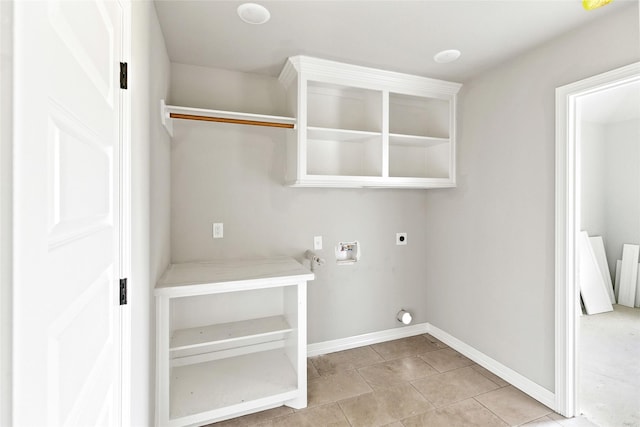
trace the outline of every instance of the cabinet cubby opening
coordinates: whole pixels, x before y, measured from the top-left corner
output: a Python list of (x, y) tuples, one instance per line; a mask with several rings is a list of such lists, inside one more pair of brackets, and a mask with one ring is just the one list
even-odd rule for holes
[(240, 321), (215, 324), (177, 330), (174, 330), (170, 340), (170, 350), (173, 352), (195, 348), (226, 344), (230, 346), (236, 343), (242, 343), (242, 341), (264, 337), (269, 338), (292, 331), (291, 327), (284, 316), (280, 315), (266, 317), (249, 319)]
[(450, 101), (446, 99), (432, 98), (402, 94), (389, 93), (389, 131), (393, 134), (398, 134), (418, 136), (440, 138), (449, 138), (450, 120)]
[(342, 86), (334, 84), (308, 81), (307, 104), (307, 125), (313, 127), (375, 132), (382, 132), (382, 91)]
[(200, 413), (214, 412), (223, 408), (234, 410), (233, 406), (274, 396), (288, 394), (293, 398), (298, 387), (297, 374), (284, 349), (261, 351), (240, 356), (171, 368), (170, 381), (170, 420)]
[(382, 176), (382, 145), (381, 136), (360, 135), (359, 137), (340, 140), (332, 139), (307, 139), (307, 174), (312, 175), (345, 176)]
[(426, 143), (424, 144), (390, 144), (389, 149), (389, 177), (396, 177), (442, 178), (450, 178), (449, 174), (450, 166), (450, 148), (449, 143), (432, 144)]
[(283, 287), (275, 287), (274, 288), (258, 289), (173, 298), (171, 299), (172, 327), (171, 336), (177, 331), (223, 324), (239, 322), (282, 315), (284, 307)]

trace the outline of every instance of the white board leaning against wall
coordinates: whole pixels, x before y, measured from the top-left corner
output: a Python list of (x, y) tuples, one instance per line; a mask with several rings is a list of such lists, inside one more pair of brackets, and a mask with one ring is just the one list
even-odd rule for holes
[(613, 311), (611, 301), (594, 251), (586, 231), (582, 231), (578, 236), (579, 242), (578, 246), (579, 254), (579, 279), (580, 291), (587, 315)]

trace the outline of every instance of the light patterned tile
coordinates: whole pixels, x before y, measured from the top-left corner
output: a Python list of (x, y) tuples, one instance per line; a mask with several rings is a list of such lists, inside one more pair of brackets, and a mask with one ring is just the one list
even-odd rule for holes
[(333, 375), (321, 376), (308, 381), (308, 407), (334, 402), (373, 391), (363, 378), (358, 373), (355, 369), (350, 371), (342, 371)]
[(239, 427), (252, 426), (279, 417), (291, 414), (294, 412), (292, 408), (281, 406), (275, 408), (251, 414), (212, 424), (204, 427), (212, 426), (210, 427)]
[(501, 387), (504, 387), (509, 385), (509, 383), (505, 381), (501, 378), (479, 365), (473, 365), (473, 369), (492, 381)]
[(383, 361), (382, 357), (369, 346), (365, 346), (347, 350), (341, 351), (319, 356), (311, 357), (310, 359), (320, 376), (330, 375), (340, 371), (350, 370), (378, 363)]
[(289, 415), (273, 419), (263, 423), (254, 425), (257, 427), (350, 427), (349, 423), (337, 403), (332, 403), (326, 405), (318, 406), (301, 410)]
[(318, 377), (320, 376), (312, 362), (308, 358), (307, 361), (307, 380)]
[(455, 402), (467, 399), (498, 388), (497, 385), (470, 367), (467, 367), (455, 370), (413, 381), (410, 383), (437, 407), (445, 406)]
[(476, 400), (482, 404), (509, 424), (516, 425), (522, 424), (550, 414), (551, 410), (534, 399), (512, 386), (509, 386), (477, 396)]
[(524, 426), (535, 427), (561, 427), (561, 424), (558, 423), (552, 420), (549, 416), (546, 416), (529, 422), (525, 424), (522, 425)]
[(429, 343), (433, 345), (437, 348), (440, 349), (449, 348), (449, 346), (448, 346), (436, 338), (429, 334), (424, 334), (425, 338), (429, 341)]
[(379, 389), (371, 393), (364, 394), (356, 397), (340, 401), (339, 404), (351, 425), (355, 427), (368, 427), (383, 426), (398, 420), (425, 412), (433, 409), (433, 405), (430, 403), (408, 383), (398, 385)]
[(405, 338), (371, 345), (372, 348), (381, 356), (386, 360), (390, 360), (400, 358), (419, 355), (439, 349), (434, 345), (432, 344), (422, 335)]
[(402, 420), (404, 427), (474, 427), (478, 426), (487, 427), (503, 427), (508, 425), (490, 411), (477, 402), (473, 399), (468, 399), (444, 407)]
[(445, 372), (467, 366), (471, 366), (475, 363), (451, 348), (447, 348), (427, 353), (420, 356), (423, 360), (440, 372)]
[(385, 387), (421, 378), (439, 373), (435, 369), (418, 357), (409, 357), (407, 358), (395, 359), (390, 361), (365, 367), (358, 370), (360, 374), (369, 384), (374, 389)]

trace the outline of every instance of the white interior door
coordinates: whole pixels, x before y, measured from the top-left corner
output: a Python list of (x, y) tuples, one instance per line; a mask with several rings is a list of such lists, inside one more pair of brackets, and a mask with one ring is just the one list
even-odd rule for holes
[(121, 198), (121, 94), (119, 72), (123, 46), (123, 5), (116, 1), (87, 0), (77, 1), (59, 1), (15, 2), (14, 169), (14, 244), (13, 417), (15, 426), (115, 426), (121, 424), (122, 367), (121, 316), (119, 282), (122, 273)]

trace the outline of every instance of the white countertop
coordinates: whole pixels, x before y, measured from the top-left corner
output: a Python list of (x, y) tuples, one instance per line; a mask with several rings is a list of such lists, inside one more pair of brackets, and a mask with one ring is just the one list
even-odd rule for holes
[(226, 292), (237, 290), (293, 284), (314, 279), (314, 274), (308, 269), (292, 258), (286, 257), (275, 258), (240, 260), (221, 260), (202, 262), (171, 264), (160, 279), (155, 289), (155, 295), (162, 295), (177, 296), (216, 292)]

